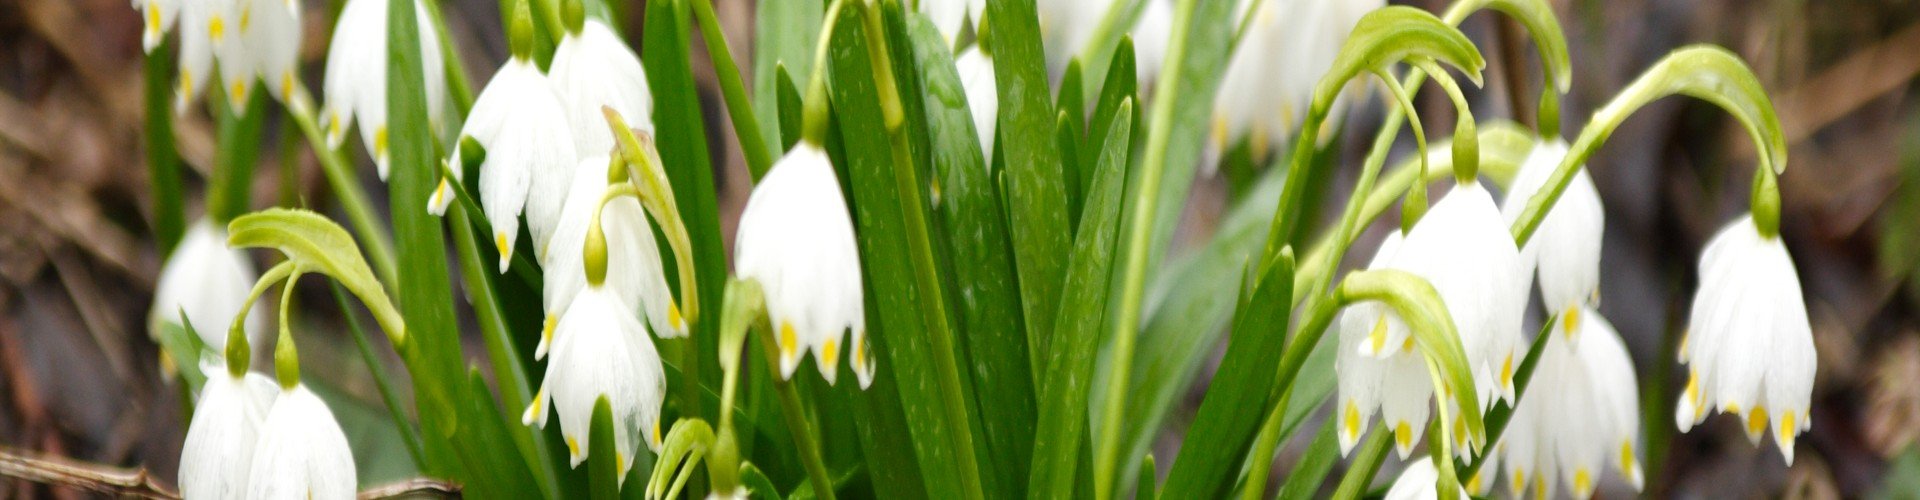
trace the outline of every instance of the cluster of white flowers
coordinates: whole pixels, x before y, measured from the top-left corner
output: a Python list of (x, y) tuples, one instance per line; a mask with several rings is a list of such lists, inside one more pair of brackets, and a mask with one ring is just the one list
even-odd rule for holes
[[(344, 142), (346, 133), (358, 122), (363, 146), (374, 159), (381, 179), (387, 179), (390, 161), (387, 116), (387, 31), (390, 0), (349, 0), (336, 21), (328, 50), (323, 84), (326, 101), (322, 115), (322, 123), (329, 146), (338, 149)], [(429, 123), (437, 137), (442, 126), (441, 118), (448, 106), (447, 86), (444, 73), (435, 69), (441, 68), (444, 60), (437, 32), (426, 22), (419, 22), (419, 36)], [(422, 3), (415, 3), (415, 19), (421, 20), (431, 19)]]
[(176, 87), (175, 110), (182, 111), (207, 88), (214, 66), (218, 63), (221, 87), (235, 113), (244, 113), (255, 81), (265, 81), (272, 96), (287, 102), (297, 81), (297, 54), (301, 41), (301, 5), (295, 0), (133, 0), (132, 4), (144, 17), (143, 46), (149, 52), (158, 48), (177, 22), (180, 26), (180, 75)]
[[(1244, 36), (1235, 46), (1215, 97), (1209, 149), (1217, 156), (1243, 139), (1256, 160), (1268, 157), (1273, 148), (1288, 143), (1306, 114), (1315, 86), (1330, 68), (1351, 30), (1363, 15), (1384, 5), (1384, 0), (1307, 0), (1282, 2), (1242, 0), (1238, 19), (1247, 18)], [(1205, 161), (1202, 168), (1217, 168), (1216, 161)]]
[(199, 397), (182, 450), (178, 482), (182, 497), (200, 499), (354, 499), (357, 487), (354, 459), (345, 436), (327, 405), (302, 383), (278, 386), (269, 377), (256, 373), (232, 374), (223, 364), (209, 363), (202, 368), (209, 375)]

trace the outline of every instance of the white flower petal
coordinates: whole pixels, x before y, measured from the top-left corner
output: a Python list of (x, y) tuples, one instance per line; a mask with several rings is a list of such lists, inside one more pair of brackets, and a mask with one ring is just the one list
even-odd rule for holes
[[(1409, 463), (1385, 494), (1386, 500), (1432, 500), (1438, 498), (1437, 489), (1439, 478), (1439, 472), (1432, 462), (1432, 458), (1423, 458)], [(1465, 498), (1467, 494), (1464, 488), (1457, 495), (1461, 498)]]
[(1444, 300), (1480, 386), (1479, 401), (1483, 408), (1490, 407), (1496, 398), (1511, 401), (1513, 394), (1512, 376), (1521, 355), (1521, 322), (1527, 302), (1526, 276), (1508, 230), (1489, 194), (1477, 181), (1458, 185), (1444, 196), (1413, 227), (1392, 266), (1427, 279)]
[(998, 101), (994, 67), (991, 59), (975, 45), (964, 50), (955, 58), (955, 66), (967, 98), (967, 104), (972, 116), (975, 130), (979, 137), (982, 152), (984, 156), (992, 156), (997, 122)]
[(253, 452), (246, 499), (355, 499), (357, 483), (354, 459), (345, 436), (327, 405), (302, 384), (280, 393), (265, 417)]
[[(242, 250), (227, 248), (225, 231), (203, 218), (191, 225), (163, 266), (148, 319), (150, 333), (157, 336), (163, 324), (179, 324), (182, 311), (207, 348), (218, 355), (224, 355), (230, 324), (239, 313), (258, 275), (251, 261)], [(256, 308), (249, 313), (243, 325), (251, 346), (262, 346), (266, 329), (266, 317), (264, 309)]]
[[(1585, 168), (1577, 170), (1565, 191), (1544, 217), (1527, 246), (1521, 250), (1523, 264), (1531, 275), (1537, 266), (1542, 297), (1551, 311), (1562, 314), (1593, 303), (1598, 291), (1600, 258), (1605, 219), (1604, 209), (1592, 178)], [(1533, 196), (1541, 190), (1568, 151), (1564, 141), (1554, 139), (1536, 144), (1523, 164), (1502, 207), (1503, 218), (1509, 223), (1515, 222)]]
[(739, 277), (757, 280), (762, 285), (780, 353), (782, 376), (790, 378), (804, 352), (815, 352), (823, 377), (833, 382), (846, 331), (851, 331), (858, 342), (865, 335), (861, 269), (851, 221), (839, 184), (827, 156), (815, 146), (802, 142), (776, 163), (754, 190), (741, 217), (735, 243), (735, 272)]
[[(571, 183), (576, 160), (572, 135), (559, 101), (546, 77), (529, 61), (513, 59), (501, 67), (476, 99), (468, 121), (461, 130), (461, 136), (471, 137), (487, 151), (480, 165), (479, 198), (494, 230), (493, 240), (500, 255), (500, 272), (507, 270), (519, 231), (519, 216), (524, 210), (536, 249), (545, 248), (558, 222)], [(456, 149), (452, 162), (459, 164), (461, 157)]]
[(611, 29), (597, 19), (588, 18), (580, 34), (567, 36), (556, 50), (549, 73), (554, 90), (563, 104), (577, 154), (582, 157), (607, 154), (615, 147), (615, 141), (602, 110), (603, 106), (613, 108), (631, 127), (652, 131), (652, 100), (645, 70), (640, 60)]
[(255, 446), (262, 424), (274, 397), (273, 383), (263, 375), (250, 373), (241, 378), (231, 377), (222, 364), (210, 364), (202, 368), (209, 375), (195, 404), (195, 411), (182, 447), (178, 483), (183, 497), (199, 499), (243, 499), (248, 490), (248, 480)]
[[(643, 208), (634, 198), (624, 196), (608, 202), (601, 215), (601, 223), (607, 244), (607, 286), (630, 311), (644, 315), (652, 332), (663, 338), (686, 336), (685, 325), (666, 280), (659, 248)], [(605, 154), (584, 159), (578, 163), (567, 202), (548, 252), (542, 259), (545, 276), (543, 298), (549, 322), (555, 321), (586, 283), (582, 250), (593, 213), (606, 190), (609, 159)], [(544, 334), (535, 359), (544, 353), (549, 341)]]
[(143, 47), (145, 51), (150, 53), (161, 44), (166, 33), (172, 29), (181, 9), (181, 0), (132, 0), (131, 5), (142, 14), (143, 22)]
[(942, 35), (947, 45), (951, 48), (965, 21), (968, 7), (967, 0), (923, 0), (918, 3), (918, 11), (926, 15)]
[[(658, 354), (645, 329), (611, 292), (601, 287), (589, 287), (578, 295), (560, 320), (557, 328), (556, 343), (541, 392), (551, 398), (574, 467), (585, 461), (591, 445), (589, 441), (593, 408), (599, 398), (606, 397), (612, 411), (618, 460), (623, 479), (633, 464), (638, 443), (644, 440), (648, 448), (657, 451), (659, 445), (657, 427), (666, 383)], [(536, 405), (545, 404), (536, 397)]]
[[(338, 17), (330, 41), (323, 85), (326, 100), (321, 123), (332, 147), (340, 147), (347, 131), (358, 121), (363, 145), (375, 160), (381, 180), (387, 179), (389, 163), (386, 114), (387, 14), (390, 0), (348, 0)], [(423, 4), (415, 2), (415, 15), (418, 26), (429, 123), (437, 137), (447, 105), (447, 91), (438, 35)]]

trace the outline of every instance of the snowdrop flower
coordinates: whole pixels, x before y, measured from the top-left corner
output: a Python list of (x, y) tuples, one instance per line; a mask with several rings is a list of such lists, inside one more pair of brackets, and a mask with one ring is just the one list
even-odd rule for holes
[[(1409, 455), (1425, 430), (1433, 388), (1422, 356), (1414, 352), (1414, 345), (1407, 326), (1382, 303), (1369, 301), (1347, 306), (1338, 318), (1339, 345), (1336, 355), (1336, 370), (1339, 389), (1337, 407), (1338, 437), (1343, 456), (1349, 453), (1370, 426), (1373, 415), (1379, 411), (1393, 435), (1397, 451), (1403, 459)], [(1368, 267), (1374, 269), (1390, 267), (1403, 245), (1403, 235), (1396, 231), (1385, 239)], [(1398, 338), (1390, 349), (1384, 347), (1388, 337)]]
[[(1496, 397), (1511, 402), (1514, 390), (1512, 378), (1521, 342), (1521, 322), (1527, 302), (1527, 282), (1519, 252), (1488, 191), (1475, 179), (1457, 184), (1413, 226), (1392, 266), (1427, 279), (1441, 296), (1457, 328), (1479, 385), (1479, 403), (1489, 408)], [(1390, 330), (1385, 346), (1395, 345), (1407, 332)], [(1360, 346), (1367, 352), (1378, 355), (1383, 344), (1369, 343)]]
[[(1601, 248), (1605, 220), (1603, 207), (1593, 180), (1585, 168), (1579, 168), (1560, 198), (1544, 217), (1526, 247), (1521, 249), (1521, 259), (1530, 276), (1537, 267), (1542, 299), (1549, 311), (1571, 319), (1562, 323), (1564, 335), (1574, 335), (1581, 324), (1576, 315), (1597, 301)], [(1516, 221), (1532, 197), (1541, 190), (1568, 151), (1565, 141), (1556, 138), (1537, 143), (1522, 165), (1502, 208), (1502, 215), (1509, 224)]]
[[(1430, 457), (1411, 462), (1402, 472), (1385, 494), (1386, 500), (1430, 500), (1438, 498), (1437, 491), (1439, 474)], [(1461, 499), (1468, 497), (1466, 492), (1463, 488), (1458, 495)]]
[(266, 415), (253, 451), (245, 498), (254, 499), (351, 499), (355, 497), (357, 484), (355, 464), (346, 438), (328, 405), (297, 380), (290, 385), (285, 384)]
[[(1384, 5), (1383, 0), (1304, 0), (1291, 2), (1261, 2), (1257, 11), (1247, 12), (1253, 2), (1241, 3), (1241, 17), (1252, 16), (1243, 39), (1234, 49), (1214, 103), (1214, 121), (1209, 144), (1215, 156), (1244, 138), (1255, 158), (1266, 158), (1274, 147), (1287, 143), (1306, 114), (1315, 87), (1331, 67), (1349, 33), (1363, 15)], [(1215, 161), (1206, 161), (1203, 168), (1216, 168)], [(1338, 113), (1328, 118), (1337, 121)], [(1346, 107), (1335, 105), (1337, 111)]]
[[(545, 249), (559, 220), (577, 159), (574, 138), (560, 102), (547, 76), (540, 72), (531, 57), (530, 34), (510, 37), (516, 40), (513, 56), (499, 69), (478, 96), (459, 135), (473, 138), (486, 152), (480, 163), (480, 202), (494, 229), (493, 241), (500, 256), (498, 267), (502, 274), (508, 269), (519, 231), (519, 217), (524, 210), (536, 249)], [(441, 215), (454, 194), (444, 178), (430, 199), (428, 211)], [(465, 147), (455, 149), (450, 164), (461, 165)], [(462, 168), (452, 168), (457, 183), (463, 175)], [(531, 29), (526, 23), (515, 21), (517, 29)]]
[(143, 19), (143, 48), (146, 52), (150, 53), (160, 45), (166, 33), (171, 30), (182, 8), (181, 0), (132, 0), (131, 4), (134, 9), (141, 12)]
[[(1049, 75), (1056, 80), (1063, 75), (1070, 61), (1081, 53), (1092, 40), (1093, 33), (1111, 8), (1128, 7), (1128, 0), (1037, 0), (1036, 9)], [(1150, 69), (1157, 69), (1164, 54), (1167, 36), (1171, 29), (1171, 11), (1168, 5), (1154, 6), (1166, 2), (1162, 0), (1141, 0), (1147, 2), (1128, 30), (1135, 42), (1138, 77), (1143, 86), (1153, 78)], [(977, 21), (981, 18), (977, 15), (973, 18)]]
[(754, 189), (741, 217), (735, 243), (735, 273), (742, 278), (758, 280), (764, 288), (767, 310), (779, 348), (781, 376), (791, 379), (805, 348), (813, 353), (822, 376), (831, 384), (835, 381), (844, 332), (851, 329), (851, 366), (862, 388), (870, 386), (875, 366), (866, 337), (860, 263), (851, 222), (840, 186), (826, 154), (810, 141), (802, 141), (777, 162)]
[(955, 59), (955, 64), (980, 143), (983, 155), (989, 157), (993, 154), (997, 117), (998, 104), (995, 71), (991, 58), (976, 45), (963, 50)]
[(1796, 436), (1810, 427), (1809, 404), (1817, 361), (1810, 326), (1795, 265), (1778, 235), (1763, 235), (1751, 214), (1737, 219), (1719, 231), (1704, 248), (1699, 269), (1700, 287), (1693, 304), (1687, 334), (1679, 353), (1681, 362), (1690, 364), (1688, 383), (1677, 405), (1676, 422), (1682, 432), (1703, 421), (1710, 410), (1743, 415), (1748, 438), (1756, 445), (1768, 429), (1772, 429), (1785, 461), (1792, 464)]
[[(150, 333), (157, 336), (163, 325), (181, 321), (182, 313), (210, 351), (224, 355), (228, 338), (227, 331), (233, 320), (241, 313), (258, 274), (244, 251), (228, 248), (226, 231), (205, 218), (191, 225), (163, 266), (148, 321)], [(248, 311), (244, 326), (251, 344), (258, 345), (267, 328), (264, 311)]]
[(615, 433), (616, 461), (623, 482), (633, 464), (638, 440), (644, 435), (647, 448), (659, 450), (661, 436), (658, 422), (665, 389), (665, 380), (660, 358), (644, 326), (612, 290), (601, 283), (591, 283), (576, 295), (556, 326), (555, 343), (542, 386), (522, 418), (522, 424), (544, 428), (549, 417), (547, 401), (551, 398), (553, 411), (557, 412), (572, 466), (578, 467), (588, 457), (592, 412), (598, 398), (605, 396), (609, 401)]
[[(225, 43), (229, 37), (235, 36), (237, 30), (231, 17), (235, 0), (181, 0), (183, 3), (172, 9), (178, 11), (181, 35), (179, 53), (180, 76), (175, 89), (175, 113), (182, 113), (193, 100), (197, 99), (208, 81), (213, 67), (215, 48)], [(168, 7), (156, 6), (164, 14)]]
[[(387, 178), (389, 166), (386, 75), (387, 67), (387, 13), (390, 0), (348, 0), (336, 22), (327, 56), (324, 84), (325, 98), (322, 123), (330, 146), (338, 149), (344, 141), (346, 132), (358, 121), (363, 145), (376, 162), (378, 174), (383, 180)], [(438, 35), (423, 4), (415, 2), (415, 15), (418, 27), (429, 122), (439, 136), (440, 120), (448, 98)]]
[(268, 90), (276, 98), (286, 103), (295, 88), (298, 51), (301, 42), (300, 5), (295, 0), (221, 0), (231, 3), (234, 26), (225, 28), (231, 32), (215, 42), (214, 49), (230, 106), (237, 113), (244, 113), (256, 77), (270, 83)]
[(1556, 331), (1573, 330), (1577, 333), (1548, 338), (1530, 385), (1544, 390), (1528, 393), (1518, 404), (1507, 434), (1512, 437), (1499, 446), (1508, 466), (1508, 491), (1518, 498), (1530, 488), (1540, 497), (1564, 481), (1573, 497), (1590, 498), (1604, 469), (1611, 468), (1638, 490), (1645, 483), (1636, 450), (1639, 446), (1638, 384), (1628, 352), (1613, 326), (1595, 311), (1582, 305), (1577, 314), (1561, 315)]
[(259, 431), (278, 390), (271, 379), (259, 373), (232, 374), (224, 364), (205, 359), (201, 371), (209, 375), (195, 404), (195, 411), (187, 432), (180, 457), (178, 483), (182, 497), (200, 499), (246, 499), (251, 464)]
[(686, 336), (683, 319), (666, 281), (657, 244), (643, 208), (633, 197), (623, 196), (612, 199), (602, 209), (599, 203), (607, 189), (608, 156), (603, 154), (582, 160), (578, 165), (561, 219), (548, 253), (542, 258), (544, 274), (543, 299), (547, 315), (541, 338), (535, 352), (535, 359), (543, 358), (552, 345), (557, 320), (587, 284), (583, 250), (595, 209), (600, 211), (599, 220), (607, 242), (607, 287), (630, 312), (643, 313), (652, 331), (662, 338)]
[(603, 106), (612, 108), (622, 116), (634, 121), (630, 126), (652, 132), (652, 99), (645, 70), (640, 60), (606, 24), (596, 19), (583, 19), (573, 32), (563, 38), (555, 52), (549, 72), (549, 78), (570, 125), (576, 154), (582, 157), (608, 154), (616, 145), (602, 110)]

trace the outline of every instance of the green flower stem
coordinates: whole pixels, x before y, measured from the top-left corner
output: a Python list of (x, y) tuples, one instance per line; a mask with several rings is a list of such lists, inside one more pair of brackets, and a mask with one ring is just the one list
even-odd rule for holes
[[(1141, 184), (1130, 207), (1133, 212), (1123, 218), (1128, 221), (1124, 248), (1120, 300), (1112, 334), (1111, 366), (1105, 402), (1092, 444), (1095, 448), (1094, 473), (1095, 496), (1102, 500), (1113, 498), (1115, 471), (1119, 461), (1122, 420), (1130, 382), (1133, 354), (1140, 324), (1149, 249), (1171, 137), (1175, 109), (1171, 106), (1155, 106), (1152, 111), (1141, 169), (1133, 178)], [(1185, 65), (1189, 29), (1198, 0), (1182, 0), (1176, 5), (1164, 68), (1179, 68)], [(1175, 102), (1175, 97), (1184, 89), (1180, 71), (1166, 74), (1155, 90), (1155, 102)]]
[(556, 47), (569, 31), (566, 28), (559, 4), (559, 0), (526, 0), (538, 5), (532, 6), (534, 20), (539, 23), (550, 37), (552, 44)]
[(747, 94), (739, 69), (734, 60), (725, 34), (720, 28), (711, 0), (694, 0), (691, 5), (707, 46), (712, 65), (718, 77), (734, 132), (741, 144), (741, 148), (753, 179), (757, 182), (770, 168), (774, 152), (767, 144), (762, 135), (762, 128)]
[(1350, 500), (1362, 498), (1392, 446), (1390, 440), (1385, 437), (1393, 432), (1383, 424), (1373, 432), (1369, 432), (1360, 445), (1349, 467), (1339, 483), (1332, 498), (1338, 500)]
[[(479, 234), (470, 222), (467, 205), (457, 204), (450, 207), (447, 214), (452, 231), (460, 269), (468, 300), (474, 311), (504, 405), (508, 410), (524, 408), (531, 404), (529, 389), (531, 382), (510, 333), (485, 259), (481, 255)], [(525, 460), (541, 490), (558, 496), (557, 477), (546, 441), (546, 434), (541, 432), (508, 432)], [(506, 420), (514, 421), (510, 410)]]
[(397, 287), (395, 256), (391, 235), (377, 217), (365, 191), (359, 183), (353, 166), (340, 151), (330, 148), (313, 114), (314, 107), (307, 89), (296, 81), (294, 104), (288, 107), (288, 115), (305, 136), (319, 162), (331, 188), (355, 229), (373, 267), (382, 282), (389, 287)]
[(245, 322), (255, 303), (271, 286), (285, 279), (297, 270), (297, 264), (289, 260), (276, 265), (263, 274), (256, 281), (233, 319), (230, 323), (229, 330), (243, 330)]
[[(368, 336), (361, 325), (357, 316), (349, 312), (344, 314), (348, 329), (365, 363), (391, 419), (400, 435), (414, 466), (418, 468), (425, 466), (424, 449), (416, 430), (407, 419), (408, 409), (400, 400), (392, 385), (380, 360), (374, 353)], [(330, 289), (341, 311), (352, 311), (351, 305), (342, 287), (337, 283), (330, 283)]]
[[(667, 240), (676, 261), (682, 290), (680, 303), (682, 319), (689, 323), (697, 322), (701, 313), (693, 252), (693, 243), (666, 172), (650, 135), (634, 133), (619, 114), (606, 107), (604, 112), (616, 139), (619, 154), (617, 160), (637, 168), (618, 167), (628, 172), (628, 181), (611, 185), (594, 212), (596, 222), (590, 225), (590, 232), (599, 232), (598, 215), (606, 203), (616, 196), (634, 196), (654, 220)], [(687, 365), (686, 370), (697, 375), (696, 365)], [(616, 167), (610, 167), (610, 178)]]
[(834, 500), (835, 493), (811, 424), (807, 420), (806, 412), (792, 381), (779, 377), (778, 348), (774, 343), (772, 330), (762, 315), (749, 335), (757, 339), (768, 371), (771, 376), (784, 421), (789, 430), (799, 458), (814, 489), (815, 499)]
[(1767, 197), (1777, 200), (1777, 183), (1770, 178), (1784, 173), (1787, 160), (1787, 146), (1777, 115), (1758, 79), (1738, 56), (1718, 46), (1696, 45), (1678, 49), (1659, 61), (1592, 116), (1542, 190), (1530, 199), (1512, 229), (1516, 245), (1524, 246), (1544, 218), (1548, 210), (1559, 198), (1570, 183), (1574, 175), (1628, 116), (1650, 102), (1671, 95), (1685, 95), (1708, 101), (1728, 111), (1746, 128), (1759, 154), (1758, 170), (1771, 172), (1767, 174), (1756, 173), (1755, 220), (1762, 234), (1777, 234), (1778, 204), (1766, 202)]
[(181, 238), (185, 227), (180, 163), (172, 127), (173, 116), (171, 106), (173, 95), (170, 76), (173, 67), (172, 50), (173, 42), (168, 42), (148, 53), (144, 58), (143, 97), (145, 101), (145, 146), (153, 203), (153, 219), (152, 226), (161, 258), (168, 257)]
[(833, 0), (826, 10), (819, 37), (816, 43), (812, 71), (804, 96), (801, 139), (811, 144), (824, 147), (830, 116), (826, 71), (832, 34), (845, 0)]
[(969, 490), (961, 492), (964, 498), (977, 499), (984, 497), (962, 385), (957, 357), (961, 355), (949, 322), (943, 285), (933, 251), (925, 199), (911, 153), (901, 97), (894, 77), (882, 11), (877, 4), (868, 1), (861, 10), (876, 87), (885, 127), (889, 134), (899, 204), (905, 226), (917, 287), (923, 293), (921, 310), (932, 350), (947, 424), (955, 441), (956, 463), (962, 483)]
[(296, 268), (287, 278), (283, 285), (278, 314), (279, 324), (279, 337), (276, 343), (273, 362), (278, 383), (282, 389), (291, 389), (299, 385), (299, 367), (297, 349), (292, 337), (289, 316), (293, 292), (302, 272)]

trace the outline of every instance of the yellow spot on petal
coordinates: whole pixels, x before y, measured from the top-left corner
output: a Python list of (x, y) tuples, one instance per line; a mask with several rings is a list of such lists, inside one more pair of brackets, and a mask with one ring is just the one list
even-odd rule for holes
[(1576, 470), (1573, 481), (1573, 487), (1576, 492), (1586, 493), (1592, 491), (1592, 474), (1587, 468), (1581, 467)]
[(676, 330), (680, 330), (680, 324), (686, 320), (680, 317), (680, 303), (671, 301), (667, 303), (667, 326), (671, 326)]
[(1797, 433), (1797, 429), (1795, 426), (1795, 414), (1790, 411), (1782, 414), (1780, 428), (1776, 438), (1781, 442), (1783, 446), (1790, 446)]
[(251, 4), (248, 4), (242, 7), (240, 29), (244, 32), (249, 29), (250, 25), (251, 11)]
[(834, 369), (838, 359), (838, 354), (839, 342), (837, 338), (830, 338), (823, 342), (821, 354), (823, 359), (820, 360), (829, 371)]
[(626, 467), (627, 459), (624, 453), (616, 451), (616, 471), (625, 471)]
[(506, 235), (503, 233), (496, 232), (495, 239), (496, 251), (503, 256), (507, 255), (509, 251)]
[(1411, 447), (1412, 441), (1411, 427), (1407, 422), (1401, 421), (1396, 426), (1394, 430), (1394, 437), (1398, 447), (1404, 449)]
[(1414, 345), (1414, 340), (1412, 336), (1407, 336), (1403, 341), (1401, 348), (1401, 352), (1412, 352)]
[(1682, 363), (1687, 362), (1689, 355), (1690, 330), (1684, 331), (1677, 350), (1677, 356)]
[(184, 96), (191, 96), (195, 92), (193, 91), (194, 85), (193, 78), (190, 72), (182, 71), (180, 75), (179, 92)]
[(281, 94), (285, 99), (289, 99), (292, 97), (295, 80), (293, 73), (290, 71), (282, 72), (280, 89), (282, 90)]
[(375, 155), (381, 157), (386, 156), (389, 143), (389, 134), (387, 126), (381, 125), (375, 130), (374, 145)]
[(782, 321), (780, 329), (779, 340), (779, 348), (780, 354), (783, 359), (789, 359), (795, 356), (795, 352), (797, 345), (797, 337), (793, 326), (790, 321)]
[(1211, 133), (1213, 143), (1218, 147), (1224, 149), (1227, 140), (1228, 124), (1224, 117), (1220, 117), (1213, 121)]
[(1349, 438), (1357, 437), (1360, 424), (1360, 415), (1356, 404), (1350, 401), (1348, 403), (1344, 413), (1342, 432)]
[(161, 14), (160, 9), (155, 0), (149, 0), (146, 7), (147, 19), (147, 30), (157, 34), (160, 29), (161, 19)]
[(1685, 396), (1688, 400), (1693, 402), (1696, 408), (1700, 405), (1701, 397), (1699, 386), (1699, 379), (1697, 370), (1691, 370), (1688, 382), (1684, 391)]
[(1766, 430), (1768, 417), (1764, 406), (1756, 405), (1748, 415), (1748, 419), (1747, 432), (1751, 435), (1758, 435)]
[(866, 359), (867, 343), (864, 336), (858, 336), (853, 347), (852, 356), (852, 363), (855, 368), (860, 369), (864, 369), (866, 365)]
[(1470, 478), (1465, 488), (1470, 492), (1479, 492), (1482, 488), (1482, 471), (1476, 471)]
[(1513, 384), (1513, 357), (1512, 353), (1508, 353), (1504, 359), (1501, 371), (1501, 382), (1503, 387), (1511, 387)]
[(1570, 341), (1575, 335), (1581, 319), (1579, 307), (1569, 306), (1562, 314), (1564, 318), (1562, 321), (1562, 330)]
[(1533, 484), (1535, 492), (1535, 498), (1546, 498), (1545, 482), (1543, 477), (1537, 477)]
[(660, 427), (657, 419), (651, 426), (651, 439), (653, 444), (658, 445), (661, 441)]
[(1630, 472), (1636, 469), (1637, 460), (1634, 454), (1631, 440), (1623, 440), (1621, 445), (1620, 454), (1620, 462), (1621, 472)]
[(1516, 467), (1513, 472), (1512, 483), (1510, 489), (1514, 491), (1523, 491), (1526, 484), (1524, 469)]
[(578, 440), (572, 436), (568, 436), (564, 439), (569, 450), (570, 456), (578, 456), (581, 454)]
[(241, 102), (245, 102), (248, 90), (245, 79), (235, 79), (230, 85), (230, 92), (234, 100)]
[(1723, 411), (1730, 413), (1738, 414), (1743, 412), (1741, 411), (1742, 407), (1738, 402), (1730, 402), (1723, 407)]
[(217, 14), (211, 17), (208, 27), (208, 34), (210, 39), (215, 42), (220, 42), (224, 35), (225, 27), (223, 17)]
[(1367, 341), (1371, 344), (1370, 351), (1377, 353), (1384, 349), (1385, 339), (1388, 327), (1385, 316), (1383, 315), (1378, 318), (1374, 327), (1369, 334)]
[(330, 118), (327, 125), (327, 134), (330, 141), (337, 141), (342, 133), (342, 120), (337, 113), (330, 113)]
[(1464, 419), (1460, 417), (1455, 417), (1453, 421), (1453, 433), (1456, 440), (1465, 440), (1467, 434)]
[(557, 316), (550, 314), (546, 316), (543, 324), (543, 328), (541, 334), (542, 342), (550, 345), (557, 323)]
[(1249, 148), (1253, 158), (1266, 158), (1269, 147), (1269, 138), (1266, 132), (1266, 128), (1261, 122), (1257, 121), (1252, 126), (1249, 135)]

